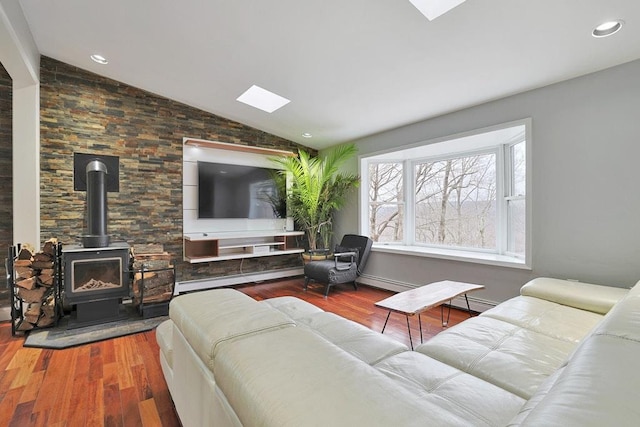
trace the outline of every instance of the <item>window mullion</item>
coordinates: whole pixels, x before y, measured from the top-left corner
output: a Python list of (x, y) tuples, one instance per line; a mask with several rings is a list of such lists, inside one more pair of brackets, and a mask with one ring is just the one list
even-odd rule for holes
[(360, 231), (363, 235), (370, 236), (371, 234), (369, 219), (371, 208), (371, 202), (369, 199), (370, 192), (369, 171), (369, 166), (370, 162), (362, 159), (359, 163), (359, 172), (361, 179), (362, 186), (361, 184), (362, 191), (360, 191), (359, 215), (360, 221)]
[(415, 180), (414, 163), (409, 160), (405, 160), (403, 163), (404, 191), (405, 196), (404, 199), (405, 204), (404, 209), (404, 242), (408, 245), (415, 245)]
[(507, 219), (508, 213), (507, 198), (510, 187), (507, 182), (510, 178), (507, 165), (509, 161), (508, 148), (502, 145), (496, 152), (496, 241), (496, 249), (498, 254), (504, 254), (508, 246), (508, 230)]

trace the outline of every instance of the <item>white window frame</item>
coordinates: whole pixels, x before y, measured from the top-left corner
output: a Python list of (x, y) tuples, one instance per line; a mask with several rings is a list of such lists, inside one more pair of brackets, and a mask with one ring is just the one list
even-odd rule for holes
[[(508, 206), (511, 201), (525, 200), (525, 207), (529, 206), (528, 196), (529, 190), (528, 185), (525, 191), (525, 196), (514, 194), (512, 172), (513, 174), (513, 161), (511, 152), (511, 148), (522, 141), (517, 141), (503, 145), (502, 155), (505, 157), (504, 166), (510, 166), (503, 169), (505, 174), (502, 180), (504, 187), (502, 194), (503, 206), (500, 210), (500, 214), (505, 216), (504, 220), (499, 221), (502, 227), (502, 240), (501, 244), (504, 246), (504, 254), (517, 258), (522, 256), (510, 250), (510, 244), (509, 239), (512, 235), (509, 230), (511, 223), (508, 217), (509, 213)], [(526, 179), (528, 184), (530, 181), (530, 169), (528, 164), (530, 156), (528, 151), (530, 143), (529, 139), (525, 139), (526, 144)], [(527, 228), (524, 233), (527, 243), (530, 237)], [(531, 218), (528, 210), (526, 216), (527, 221)], [(524, 250), (527, 251), (528, 247)]]
[[(369, 236), (369, 183), (368, 168), (370, 163), (387, 163), (396, 162), (403, 163), (404, 207), (404, 222), (403, 226), (404, 238), (402, 242), (374, 242), (373, 251), (454, 260), (524, 269), (532, 269), (531, 200), (532, 194), (532, 158), (531, 119), (527, 118), (458, 134), (359, 156), (359, 170), (361, 178), (360, 197), (360, 233)], [(414, 205), (415, 181), (414, 172), (416, 164), (454, 157), (469, 156), (493, 151), (496, 155), (496, 205), (496, 250), (487, 249), (448, 247), (415, 242)], [(447, 142), (451, 146), (467, 137), (514, 127), (524, 125), (524, 139), (526, 143), (526, 188), (524, 196), (513, 195), (511, 187), (511, 164), (510, 147), (522, 141), (522, 139), (476, 148), (446, 150)], [(509, 251), (508, 201), (525, 199), (525, 252), (524, 256)], [(418, 158), (411, 156), (426, 147), (430, 150), (440, 143), (436, 149), (440, 154), (422, 156)]]

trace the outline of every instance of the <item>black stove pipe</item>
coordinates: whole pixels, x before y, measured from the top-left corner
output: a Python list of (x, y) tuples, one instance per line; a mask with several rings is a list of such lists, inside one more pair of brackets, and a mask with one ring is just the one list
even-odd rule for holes
[(107, 234), (107, 197), (106, 182), (107, 168), (105, 164), (99, 160), (92, 160), (86, 165), (87, 203), (87, 234), (82, 237), (83, 247), (90, 248), (108, 247), (110, 238)]

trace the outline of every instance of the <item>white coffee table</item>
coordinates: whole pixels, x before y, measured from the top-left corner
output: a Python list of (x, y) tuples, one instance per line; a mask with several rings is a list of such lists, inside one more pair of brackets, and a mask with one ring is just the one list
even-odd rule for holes
[(391, 312), (397, 312), (405, 315), (407, 320), (407, 325), (412, 350), (413, 346), (409, 322), (409, 316), (418, 315), (421, 342), (423, 342), (420, 314), (428, 309), (441, 306), (441, 313), (442, 325), (447, 326), (449, 321), (451, 309), (450, 303), (446, 322), (444, 319), (444, 309), (443, 304), (460, 295), (464, 295), (470, 316), (471, 312), (467, 295), (468, 292), (484, 289), (484, 285), (466, 283), (447, 280), (426, 285), (396, 294), (385, 299), (375, 303), (376, 306), (389, 310), (385, 323), (382, 329), (383, 334)]

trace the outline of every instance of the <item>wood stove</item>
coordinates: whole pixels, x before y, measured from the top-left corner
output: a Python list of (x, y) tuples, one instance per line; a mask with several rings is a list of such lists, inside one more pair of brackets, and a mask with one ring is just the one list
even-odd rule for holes
[(120, 319), (120, 307), (121, 299), (129, 297), (130, 290), (128, 269), (129, 265), (129, 247), (127, 243), (113, 242), (108, 247), (100, 248), (88, 248), (80, 246), (67, 246), (62, 249), (65, 298), (66, 303), (76, 305), (76, 323), (84, 325), (111, 321)]
[(62, 256), (64, 283), (64, 304), (75, 306), (74, 317), (69, 324), (72, 328), (117, 320), (123, 317), (120, 312), (122, 299), (130, 296), (129, 273), (129, 244), (122, 242), (110, 242), (110, 237), (107, 233), (107, 204), (108, 176), (115, 174), (115, 180), (117, 184), (117, 158), (109, 160), (109, 156), (78, 155), (74, 157), (74, 170), (84, 172), (83, 185), (74, 185), (74, 189), (87, 189), (87, 231), (82, 237), (82, 246), (71, 245), (62, 248)]

